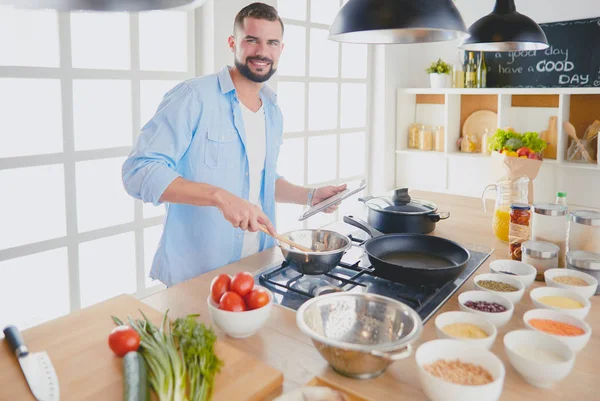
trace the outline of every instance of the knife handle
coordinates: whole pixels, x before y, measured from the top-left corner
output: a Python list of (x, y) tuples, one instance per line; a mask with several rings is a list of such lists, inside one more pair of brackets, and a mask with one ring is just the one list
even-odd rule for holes
[(16, 327), (11, 325), (4, 328), (3, 332), (10, 348), (16, 355), (17, 357), (26, 356), (29, 352), (28, 348), (25, 343), (19, 331)]

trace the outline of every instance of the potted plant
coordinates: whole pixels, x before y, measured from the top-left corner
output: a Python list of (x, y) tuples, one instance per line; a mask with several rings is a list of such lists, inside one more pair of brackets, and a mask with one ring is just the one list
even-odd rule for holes
[(432, 88), (445, 88), (450, 87), (450, 74), (451, 70), (450, 65), (445, 62), (441, 58), (432, 63), (426, 70), (430, 77), (430, 84)]

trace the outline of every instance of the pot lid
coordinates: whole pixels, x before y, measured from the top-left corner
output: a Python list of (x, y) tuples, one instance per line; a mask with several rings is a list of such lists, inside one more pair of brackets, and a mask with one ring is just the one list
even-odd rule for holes
[(390, 213), (405, 214), (410, 214), (414, 215), (431, 213), (437, 211), (437, 205), (430, 201), (412, 198), (408, 195), (408, 188), (396, 189), (394, 195), (390, 197), (387, 196), (362, 198), (361, 200), (371, 209), (377, 211), (381, 211)]

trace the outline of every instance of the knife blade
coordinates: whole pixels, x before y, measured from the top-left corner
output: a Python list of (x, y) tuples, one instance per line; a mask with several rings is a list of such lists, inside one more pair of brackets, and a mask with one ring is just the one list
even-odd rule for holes
[(38, 401), (59, 401), (60, 393), (59, 385), (55, 369), (47, 353), (43, 352), (31, 353), (24, 341), (18, 329), (14, 326), (7, 326), (3, 331), (9, 346), (16, 356), (32, 393)]

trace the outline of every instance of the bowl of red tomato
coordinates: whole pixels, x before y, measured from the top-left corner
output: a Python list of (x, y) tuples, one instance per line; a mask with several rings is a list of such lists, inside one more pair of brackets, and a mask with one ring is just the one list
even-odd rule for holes
[(232, 276), (221, 274), (215, 277), (211, 282), (210, 293), (207, 300), (209, 312), (212, 323), (231, 337), (238, 338), (245, 338), (254, 334), (264, 326), (271, 312), (273, 300), (273, 294), (267, 289), (261, 286), (255, 285), (253, 277), (250, 273), (242, 272)]

